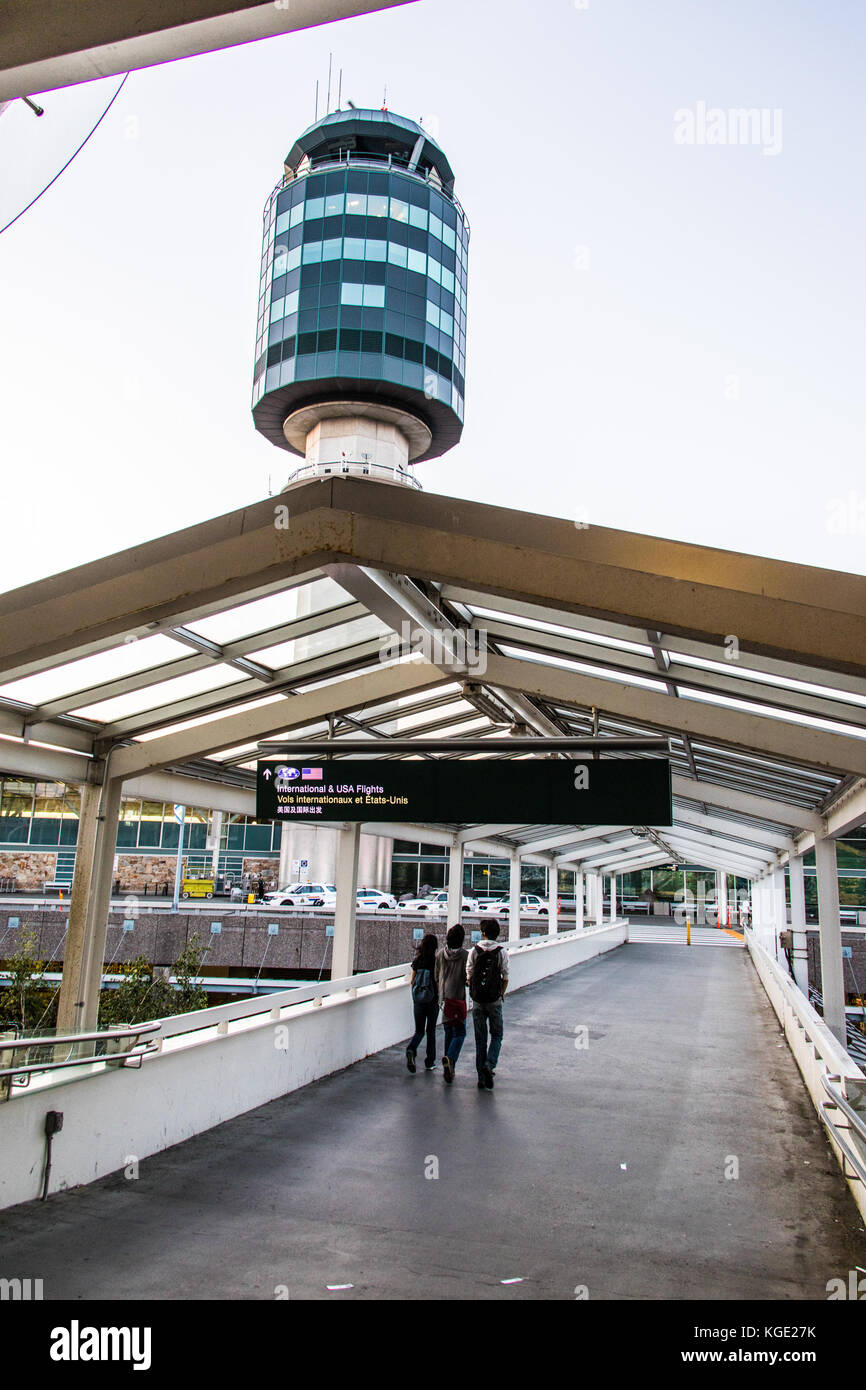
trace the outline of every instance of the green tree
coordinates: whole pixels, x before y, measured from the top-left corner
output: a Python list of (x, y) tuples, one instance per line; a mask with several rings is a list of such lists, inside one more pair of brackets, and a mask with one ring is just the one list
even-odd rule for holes
[(103, 988), (100, 995), (99, 1025), (104, 1028), (149, 1021), (206, 1008), (208, 1004), (207, 994), (197, 978), (207, 949), (196, 932), (178, 956), (174, 969), (177, 988), (173, 988), (165, 978), (155, 972), (155, 968), (144, 955), (113, 970), (125, 978), (116, 988)]
[(10, 986), (0, 992), (0, 1025), (25, 1031), (40, 1027), (51, 1027), (56, 1013), (56, 1002), (44, 978), (45, 963), (36, 957), (37, 936), (31, 927), (23, 927), (18, 949), (7, 961), (7, 971), (10, 977)]
[(168, 1016), (175, 1012), (175, 992), (165, 979), (154, 974), (154, 968), (144, 955), (112, 969), (125, 977), (116, 988), (103, 988), (100, 994), (99, 1026), (105, 1028), (146, 1021)]
[(177, 986), (174, 1013), (184, 1013), (206, 1008), (208, 1004), (207, 994), (198, 978), (203, 959), (208, 949), (196, 931), (178, 957), (174, 969)]

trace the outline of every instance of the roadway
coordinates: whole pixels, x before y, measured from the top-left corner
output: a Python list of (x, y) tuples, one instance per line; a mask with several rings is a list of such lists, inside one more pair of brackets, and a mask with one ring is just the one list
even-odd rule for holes
[(137, 1181), (121, 1175), (0, 1213), (0, 1276), (40, 1273), (47, 1299), (273, 1299), (278, 1288), (294, 1299), (572, 1299), (584, 1287), (590, 1299), (826, 1299), (826, 1282), (866, 1263), (866, 1236), (857, 1211), (746, 951), (639, 942), (524, 989), (506, 1001), (506, 1039), (493, 1093), (476, 1090), (470, 1037), (453, 1088), (444, 1086), (439, 1068), (409, 1076), (398, 1046), (142, 1162)]

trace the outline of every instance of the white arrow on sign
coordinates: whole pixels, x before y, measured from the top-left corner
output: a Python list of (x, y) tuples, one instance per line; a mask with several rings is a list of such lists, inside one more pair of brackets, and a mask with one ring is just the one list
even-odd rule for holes
[(262, 775), (265, 780), (270, 780), (272, 775), (269, 770), (265, 770)]

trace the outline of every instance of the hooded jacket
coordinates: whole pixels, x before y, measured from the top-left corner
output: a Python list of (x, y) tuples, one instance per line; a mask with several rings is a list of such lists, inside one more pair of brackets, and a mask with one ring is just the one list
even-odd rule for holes
[(437, 990), (440, 1001), (447, 998), (465, 1001), (466, 969), (469, 952), (463, 947), (453, 949), (445, 945), (436, 955), (435, 974)]

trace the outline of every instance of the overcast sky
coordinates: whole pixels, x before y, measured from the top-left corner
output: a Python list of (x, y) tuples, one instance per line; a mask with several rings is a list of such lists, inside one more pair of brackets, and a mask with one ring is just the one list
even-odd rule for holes
[[(860, 0), (657, 0), (424, 0), (403, 8), (134, 73), (92, 141), (42, 200), (0, 239), (0, 431), (4, 478), (0, 589), (34, 579), (256, 501), (282, 484), (294, 462), (253, 431), (250, 408), (262, 208), (296, 135), (313, 120), (315, 79), (326, 81), (329, 49), (343, 68), (343, 100), (379, 107), (386, 83), (391, 109), (432, 125), (457, 174), (456, 190), (471, 220), (466, 429), (459, 449), (419, 470), (426, 489), (520, 509), (858, 572), (866, 570), (866, 468), (864, 464), (864, 49), (866, 9)], [(54, 175), (107, 104), (118, 78), (45, 94), (41, 120), (18, 101), (0, 118), (0, 225)], [(699, 143), (738, 131), (712, 110), (763, 109), (764, 126), (752, 143)]]

